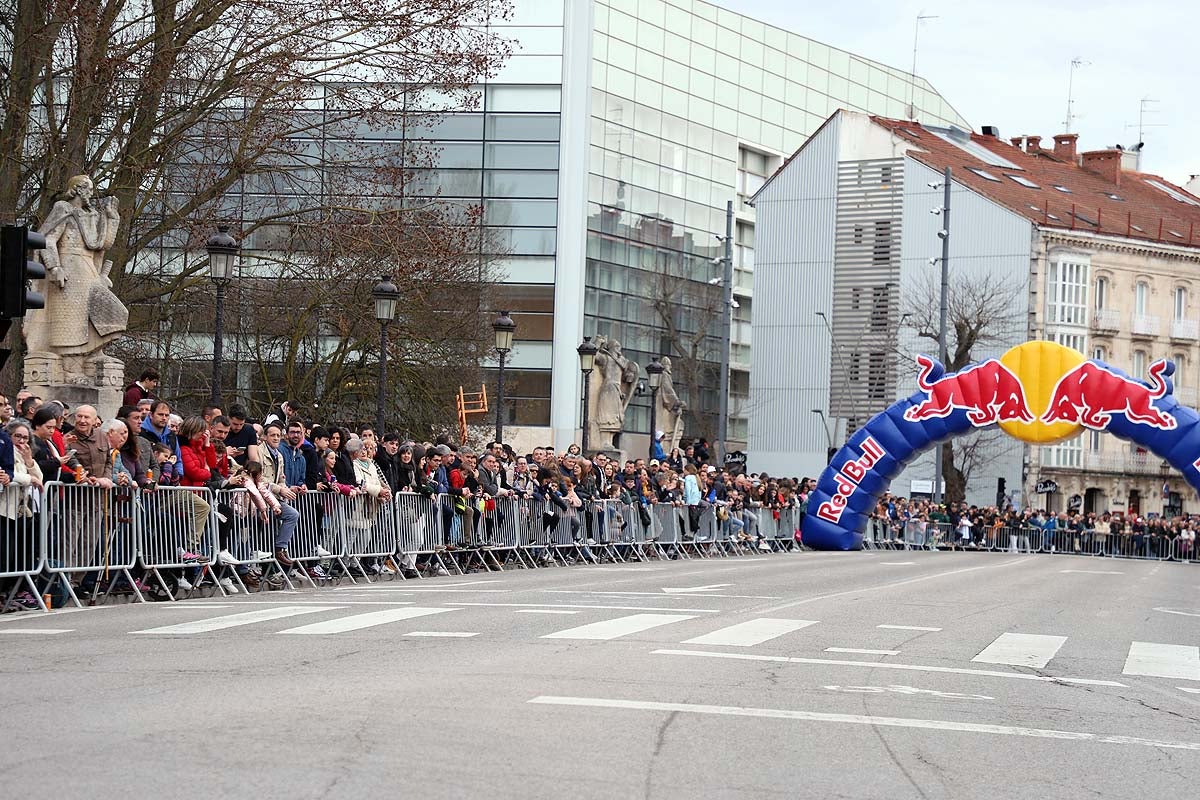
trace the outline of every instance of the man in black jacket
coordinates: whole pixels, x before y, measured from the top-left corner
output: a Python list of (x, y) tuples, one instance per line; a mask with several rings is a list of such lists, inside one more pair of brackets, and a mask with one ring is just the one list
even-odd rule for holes
[(375, 461), (384, 477), (393, 495), (398, 492), (401, 484), (401, 461), (399, 456), (400, 438), (398, 434), (393, 432), (383, 436), (382, 445), (376, 452)]

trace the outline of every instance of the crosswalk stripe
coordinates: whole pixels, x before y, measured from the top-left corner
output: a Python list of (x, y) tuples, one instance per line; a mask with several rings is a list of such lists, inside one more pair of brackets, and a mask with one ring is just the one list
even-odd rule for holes
[(358, 630), (399, 621), (457, 610), (448, 608), (403, 607), (363, 613), (320, 622), (280, 631), (280, 634), (320, 635), (335, 634)]
[(176, 634), (183, 635), (209, 632), (304, 614), (339, 610), (340, 606), (283, 606), (216, 617), (132, 632), (136, 634)]
[(1059, 636), (1013, 633), (1003, 633), (971, 660), (975, 662), (1040, 668), (1045, 667), (1067, 640), (1066, 636)]
[(827, 647), (824, 652), (844, 653), (851, 654), (884, 655), (899, 655), (901, 651), (882, 649), (848, 648), (838, 647)]
[(903, 625), (881, 624), (876, 626), (877, 628), (882, 629), (904, 630), (928, 632), (939, 632), (944, 629), (937, 627), (915, 626)]
[(1133, 641), (1131, 645), (1122, 674), (1157, 677), (1176, 678), (1200, 681), (1200, 647)]
[(697, 618), (693, 615), (665, 614), (635, 614), (588, 624), (545, 635), (540, 638), (599, 640), (609, 640), (672, 623)]
[(684, 641), (683, 644), (747, 647), (754, 646), (794, 631), (817, 624), (817, 621), (773, 618), (758, 618), (719, 629), (707, 634)]

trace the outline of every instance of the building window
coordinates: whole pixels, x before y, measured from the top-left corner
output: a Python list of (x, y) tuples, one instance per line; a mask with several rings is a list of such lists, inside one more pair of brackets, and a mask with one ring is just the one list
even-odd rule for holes
[(737, 175), (737, 189), (742, 206), (748, 208), (747, 203), (764, 184), (774, 167), (774, 158), (767, 154), (746, 148), (739, 148), (739, 167)]
[(1176, 287), (1174, 291), (1174, 320), (1181, 320), (1186, 319), (1187, 311), (1187, 291), (1185, 287)]
[(1099, 310), (1107, 309), (1107, 300), (1109, 288), (1109, 282), (1107, 278), (1103, 277), (1098, 277), (1095, 282), (1094, 309)]
[(1080, 326), (1087, 325), (1087, 312), (1086, 291), (1088, 283), (1088, 264), (1070, 261), (1051, 262), (1048, 279), (1048, 318), (1051, 323)]
[(1133, 377), (1140, 379), (1144, 378), (1146, 374), (1146, 355), (1145, 351), (1139, 350), (1134, 350), (1132, 356), (1132, 371)]
[(1143, 317), (1147, 315), (1147, 309), (1149, 297), (1149, 284), (1144, 281), (1137, 281), (1135, 288), (1135, 315)]
[(1172, 378), (1175, 387), (1180, 387), (1186, 385), (1185, 377), (1186, 373), (1185, 369), (1187, 357), (1184, 353), (1176, 353), (1171, 356), (1176, 368)]
[(1098, 346), (1093, 349), (1092, 355), (1092, 359), (1099, 362), (1106, 362), (1106, 353), (1105, 348), (1101, 346)]

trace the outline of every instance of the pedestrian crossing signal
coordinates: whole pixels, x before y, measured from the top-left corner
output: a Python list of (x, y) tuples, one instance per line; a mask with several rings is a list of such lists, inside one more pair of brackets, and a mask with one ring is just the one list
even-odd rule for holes
[(28, 310), (45, 308), (45, 297), (32, 289), (30, 281), (46, 278), (45, 266), (31, 258), (33, 251), (47, 248), (44, 236), (23, 226), (8, 225), (0, 231), (0, 319), (13, 319), (22, 318)]

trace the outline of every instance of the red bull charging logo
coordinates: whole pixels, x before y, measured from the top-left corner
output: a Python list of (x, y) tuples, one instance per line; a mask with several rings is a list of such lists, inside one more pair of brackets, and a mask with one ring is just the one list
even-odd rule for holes
[(998, 423), (1007, 433), (1025, 441), (1047, 444), (1070, 437), (1083, 428), (1106, 431), (1115, 416), (1160, 430), (1174, 430), (1178, 423), (1173, 415), (1157, 407), (1156, 402), (1171, 393), (1169, 378), (1175, 366), (1166, 360), (1154, 361), (1149, 370), (1149, 384), (1125, 375), (1100, 362), (1086, 360), (1075, 351), (1052, 342), (1036, 341), (1016, 346), (1000, 357), (969, 366), (947, 376), (942, 365), (928, 356), (919, 356), (918, 389), (926, 397), (906, 410), (903, 418), (912, 422), (945, 417), (959, 410), (967, 410), (967, 419), (978, 428)]

